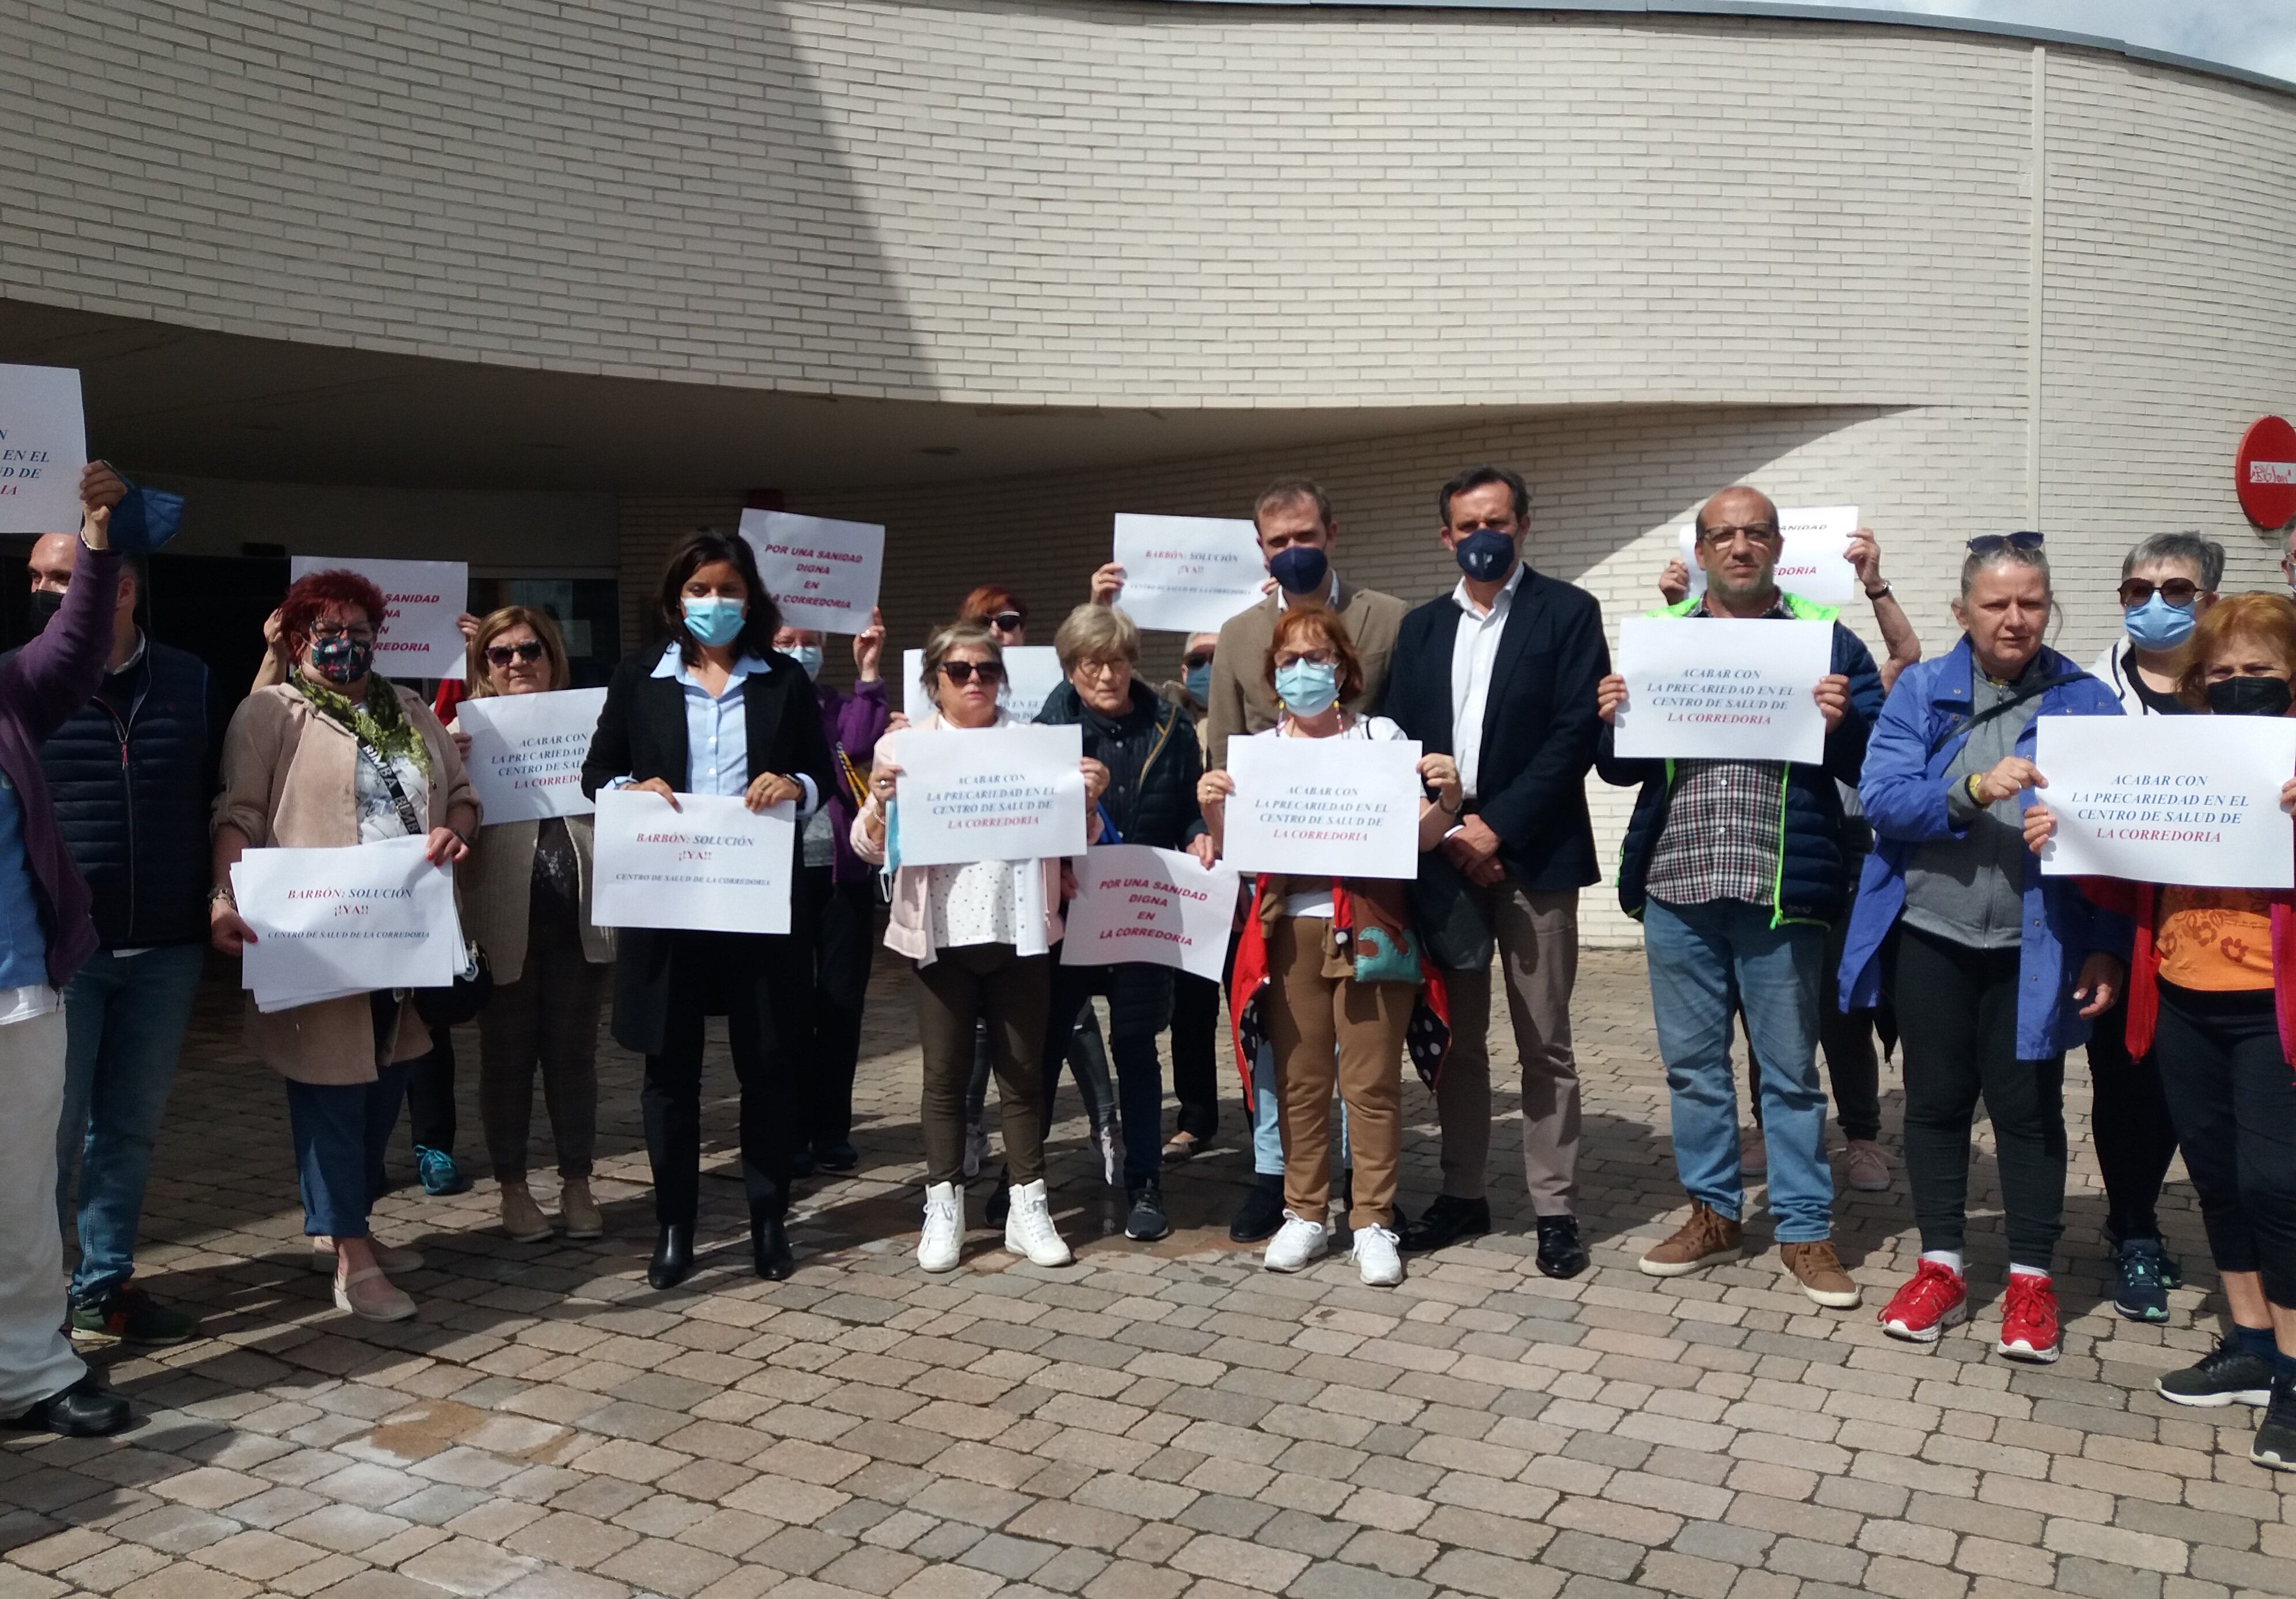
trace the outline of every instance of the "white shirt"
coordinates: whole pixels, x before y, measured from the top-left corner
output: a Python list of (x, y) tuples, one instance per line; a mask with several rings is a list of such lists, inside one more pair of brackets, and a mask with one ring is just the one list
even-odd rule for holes
[[(1340, 581), (1334, 570), (1331, 575), (1324, 600), (1324, 609), (1338, 611)], [(1279, 583), (1275, 589), (1279, 612), (1289, 610), (1288, 591)]]
[(1481, 739), (1495, 660), (1512, 603), (1526, 569), (1520, 558), (1488, 610), (1478, 610), (1463, 577), (1451, 596), (1464, 613), (1456, 632), (1451, 668), (1454, 751), (1465, 800), (1479, 799), (1478, 782)]

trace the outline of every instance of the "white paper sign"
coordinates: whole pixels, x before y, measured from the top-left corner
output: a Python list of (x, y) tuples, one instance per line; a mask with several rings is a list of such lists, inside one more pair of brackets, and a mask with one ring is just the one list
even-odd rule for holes
[(607, 690), (595, 688), (483, 697), (462, 701), (456, 709), (460, 726), (472, 740), (466, 764), (486, 824), (590, 814), (594, 805), (580, 791), (580, 770), (594, 734)]
[(467, 609), (468, 566), (461, 562), (297, 555), (291, 561), (291, 582), (320, 570), (348, 570), (366, 577), (382, 591), (387, 611), (378, 628), (374, 669), (393, 678), (462, 678), (465, 676), (466, 644), (455, 619)]
[(1416, 741), (1254, 737), (1230, 740), (1227, 767), (1236, 787), (1226, 806), (1222, 859), (1242, 873), (1283, 873), (1335, 877), (1409, 879), (1418, 874), (1418, 812), (1425, 791), (1416, 770), (1423, 749)]
[(1260, 601), (1266, 573), (1254, 523), (1242, 520), (1119, 513), (1114, 518), (1113, 560), (1126, 570), (1124, 586), (1116, 603), (1143, 628), (1192, 633), (1217, 633), (1226, 619)]
[(743, 511), (739, 529), (757, 555), (761, 578), (788, 627), (853, 636), (867, 628), (878, 599), (885, 538), (884, 526), (767, 511)]
[(463, 944), (449, 873), (428, 862), (421, 836), (341, 848), (255, 849), (245, 851), (231, 871), (238, 912), (258, 935), (242, 955), (242, 986), (253, 991), (258, 1008), (267, 1012), (327, 998), (384, 988), (445, 987), (461, 965)]
[(593, 920), (600, 927), (635, 927), (783, 934), (790, 931), (795, 843), (794, 804), (788, 801), (753, 814), (738, 797), (679, 794), (677, 810), (659, 794), (624, 788), (599, 791), (594, 821)]
[(2296, 771), (2296, 719), (2276, 718), (2051, 716), (2036, 721), (2036, 762), (2049, 783), (2038, 795), (2057, 818), (2054, 835), (2041, 857), (2044, 873), (2095, 875), (2182, 886), (2280, 890), (2296, 887), (2296, 825), (2278, 808), (2280, 788)]
[[(1053, 690), (1064, 681), (1056, 650), (1049, 646), (1015, 646), (1002, 651), (1007, 678), (999, 701), (1011, 721), (1032, 722)], [(922, 684), (923, 653), (920, 649), (903, 652), (903, 711), (913, 724), (921, 725), (934, 714), (936, 707)]]
[(1224, 863), (1207, 869), (1185, 853), (1144, 846), (1115, 845), (1089, 848), (1074, 867), (1079, 894), (1068, 906), (1062, 953), (1063, 965), (1095, 965), (1135, 962), (1179, 969), (1216, 982), (1222, 980), (1238, 896), (1239, 873)]
[(79, 372), (70, 368), (0, 364), (0, 534), (37, 534), (78, 531), (82, 520), (78, 482), (87, 459)]
[(1622, 621), (1617, 668), (1628, 684), (1628, 701), (1616, 717), (1615, 751), (1622, 758), (1720, 758), (1816, 763), (1824, 759), (1824, 722), (1812, 691), (1831, 670), (1833, 623), (1789, 619), (1641, 617)]
[(976, 861), (1034, 859), (1078, 855), (1086, 848), (1086, 812), (1080, 728), (1073, 724), (1055, 726), (1011, 726), (975, 730), (910, 730), (896, 734), (893, 758), (901, 767), (895, 812), (901, 865), (959, 865)]
[[(1780, 508), (1782, 547), (1774, 572), (1777, 587), (1820, 604), (1845, 606), (1859, 595), (1855, 570), (1846, 558), (1849, 538), (1859, 525), (1858, 506)], [(1704, 594), (1707, 576), (1696, 562), (1694, 524), (1678, 530), (1679, 555), (1689, 570), (1692, 595)]]

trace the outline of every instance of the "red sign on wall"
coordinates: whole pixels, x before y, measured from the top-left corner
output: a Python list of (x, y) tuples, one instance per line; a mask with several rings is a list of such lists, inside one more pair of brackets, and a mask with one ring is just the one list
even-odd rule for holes
[(2296, 519), (2296, 427), (2276, 414), (2261, 418), (2249, 426), (2239, 446), (2235, 463), (2236, 491), (2243, 511), (2257, 527), (2276, 531)]

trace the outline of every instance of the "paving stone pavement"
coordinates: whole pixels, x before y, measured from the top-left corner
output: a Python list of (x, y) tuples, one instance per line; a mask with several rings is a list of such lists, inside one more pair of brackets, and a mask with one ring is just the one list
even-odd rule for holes
[[(98, 1593), (135, 1599), (693, 1596), (1205, 1599), (1249, 1591), (1321, 1599), (1677, 1594), (1703, 1599), (1809, 1599), (1853, 1590), (1925, 1599), (2046, 1589), (2118, 1599), (2296, 1593), (2296, 1487), (2246, 1461), (2251, 1413), (2177, 1411), (2149, 1383), (2208, 1347), (2218, 1318), (2189, 1187), (2173, 1177), (2164, 1219), (2189, 1278), (2165, 1330), (2122, 1323), (2106, 1303), (2084, 1072), (2070, 1072), (2076, 1167), (2062, 1272), (2068, 1349), (2053, 1368), (2014, 1367), (1990, 1354), (2003, 1258), (1990, 1152), (1978, 1154), (1972, 1274), (1988, 1307), (1931, 1351), (1889, 1342), (1871, 1317), (1915, 1257), (1905, 1193), (1843, 1194), (1836, 1234), (1869, 1307), (1823, 1313), (1790, 1289), (1759, 1222), (1742, 1265), (1661, 1283), (1636, 1274), (1634, 1258), (1680, 1217), (1640, 955), (1595, 951), (1584, 962), (1577, 1016), (1587, 1103), (1582, 1203), (1597, 1267), (1570, 1284), (1533, 1271), (1519, 1171), (1494, 1174), (1501, 1235), (1414, 1261), (1400, 1290), (1365, 1290), (1344, 1260), (1276, 1278), (1225, 1237), (1243, 1160), (1232, 1143), (1168, 1178), (1177, 1233), (1152, 1249), (1127, 1243), (1065, 1094), (1050, 1181), (1078, 1264), (1058, 1272), (1014, 1264), (977, 1225), (958, 1273), (930, 1279), (915, 1270), (917, 1067), (904, 975), (881, 968), (864, 1055), (858, 1174), (806, 1185), (793, 1281), (766, 1285), (747, 1274), (738, 1183), (705, 1183), (704, 1269), (668, 1295), (642, 1281), (652, 1232), (632, 1058), (609, 1045), (602, 1056), (603, 1242), (515, 1246), (493, 1230), (494, 1185), (440, 1201), (401, 1187), (379, 1206), (377, 1233), (424, 1249), (416, 1323), (375, 1327), (335, 1316), (304, 1254), (280, 1088), (240, 1047), (230, 973), (217, 970), (176, 1086), (148, 1206), (144, 1280), (207, 1318), (202, 1341), (108, 1364), (149, 1418), (121, 1439), (0, 1443), (0, 1597)], [(1432, 1107), (1409, 1086), (1406, 1195), (1433, 1191)], [(478, 1164), (474, 1034), (463, 1031), (463, 1154)], [(712, 1129), (730, 1128), (730, 1070), (718, 1048)]]

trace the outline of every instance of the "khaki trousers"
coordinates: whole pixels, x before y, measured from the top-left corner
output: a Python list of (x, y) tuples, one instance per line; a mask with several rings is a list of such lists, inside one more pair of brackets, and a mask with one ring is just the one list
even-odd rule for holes
[(1348, 977), (1326, 975), (1324, 961), (1329, 919), (1283, 917), (1267, 940), (1270, 980), (1267, 1029), (1275, 1067), (1286, 1208), (1304, 1219), (1323, 1224), (1329, 1204), (1331, 1103), (1335, 1086), (1347, 1109), (1349, 1147), (1354, 1163), (1349, 1228), (1390, 1225), (1399, 1157), (1402, 1049), (1415, 996), (1411, 984), (1357, 984)]
[[(1577, 890), (1531, 891), (1505, 878), (1488, 887), (1470, 889), (1495, 935), (1520, 1060), (1525, 1185), (1533, 1211), (1541, 1218), (1575, 1214), (1575, 1168), (1581, 1124), (1581, 1093), (1571, 1042), (1570, 1008), (1578, 963)], [(1483, 1197), (1492, 1124), (1492, 1095), (1488, 1042), (1492, 980), (1489, 969), (1445, 972), (1453, 1043), (1437, 1083), (1443, 1194), (1467, 1201)]]

